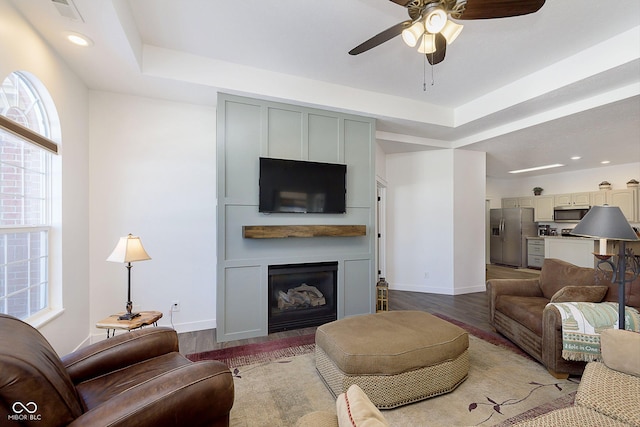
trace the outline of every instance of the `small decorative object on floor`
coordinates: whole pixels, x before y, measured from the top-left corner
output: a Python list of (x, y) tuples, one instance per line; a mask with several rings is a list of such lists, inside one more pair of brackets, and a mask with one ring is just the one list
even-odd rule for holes
[(376, 285), (377, 303), (376, 308), (376, 312), (385, 311), (389, 311), (388, 300), (388, 289), (389, 285), (385, 278), (381, 277)]

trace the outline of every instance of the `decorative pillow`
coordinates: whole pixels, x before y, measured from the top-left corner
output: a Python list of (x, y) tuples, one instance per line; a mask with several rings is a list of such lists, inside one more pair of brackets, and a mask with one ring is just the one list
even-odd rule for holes
[(565, 286), (554, 294), (551, 298), (550, 303), (570, 302), (589, 302), (596, 303), (601, 302), (608, 290), (608, 286)]
[(601, 350), (603, 361), (607, 367), (614, 370), (639, 377), (640, 377), (640, 338), (640, 333), (625, 330), (615, 329), (607, 329), (600, 332)]
[(337, 414), (339, 427), (389, 427), (388, 423), (384, 418), (380, 411), (376, 408), (363, 391), (358, 385), (354, 384), (349, 387), (346, 393), (340, 394), (336, 401)]

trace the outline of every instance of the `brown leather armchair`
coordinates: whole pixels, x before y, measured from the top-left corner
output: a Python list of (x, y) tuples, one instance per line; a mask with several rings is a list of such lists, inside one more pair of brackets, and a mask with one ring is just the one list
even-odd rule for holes
[(228, 426), (234, 395), (233, 377), (225, 364), (215, 361), (191, 362), (179, 353), (177, 334), (173, 329), (161, 327), (147, 328), (122, 334), (83, 348), (60, 359), (47, 340), (33, 327), (13, 317), (0, 314), (0, 425), (33, 426), (45, 427), (57, 426)]

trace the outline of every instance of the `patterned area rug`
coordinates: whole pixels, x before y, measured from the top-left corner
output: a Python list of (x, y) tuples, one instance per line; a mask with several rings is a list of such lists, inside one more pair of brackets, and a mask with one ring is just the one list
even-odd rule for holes
[[(467, 380), (451, 393), (383, 412), (391, 426), (487, 426), (491, 425), (508, 426), (555, 409), (571, 405), (579, 382), (574, 379), (558, 380), (548, 374), (545, 368), (528, 357), (523, 357), (522, 352), (506, 339), (443, 316), (439, 316), (466, 329), (470, 334), (471, 369)], [(313, 334), (207, 352), (187, 356), (192, 360), (216, 359), (225, 362), (233, 372), (236, 395), (231, 415), (231, 426), (293, 426), (298, 418), (311, 411), (322, 410), (335, 412), (335, 401), (315, 370)]]

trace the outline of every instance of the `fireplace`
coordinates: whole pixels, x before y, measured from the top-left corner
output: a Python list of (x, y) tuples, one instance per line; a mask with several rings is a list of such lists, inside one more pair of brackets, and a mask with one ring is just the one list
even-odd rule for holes
[(337, 319), (337, 262), (323, 262), (321, 263), (313, 263), (278, 265), (272, 265), (268, 266), (269, 288), (268, 333), (320, 325)]

